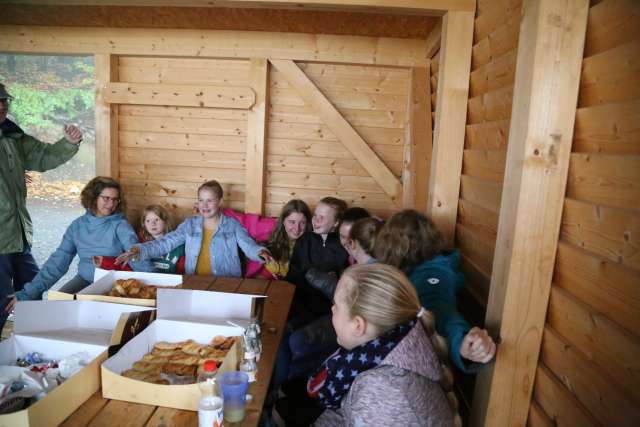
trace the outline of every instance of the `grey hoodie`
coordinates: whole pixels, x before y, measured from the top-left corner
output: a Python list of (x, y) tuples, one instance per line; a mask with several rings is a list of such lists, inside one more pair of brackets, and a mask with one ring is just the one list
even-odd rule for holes
[(313, 425), (317, 427), (336, 426), (361, 427), (379, 425), (408, 426), (453, 426), (453, 414), (445, 395), (438, 382), (441, 377), (440, 363), (421, 323), (417, 322), (415, 326), (387, 356), (378, 367), (361, 373), (355, 379), (349, 392), (342, 401), (340, 410), (325, 410)]

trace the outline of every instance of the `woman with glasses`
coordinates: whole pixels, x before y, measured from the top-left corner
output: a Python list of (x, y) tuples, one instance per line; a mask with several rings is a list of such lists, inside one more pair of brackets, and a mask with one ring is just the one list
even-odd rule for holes
[[(79, 273), (59, 290), (69, 293), (76, 293), (92, 282), (94, 273), (93, 256), (117, 256), (139, 242), (138, 238), (123, 214), (124, 202), (120, 183), (108, 177), (96, 177), (85, 186), (81, 193), (81, 203), (86, 209), (86, 213), (72, 222), (65, 232), (62, 242), (45, 263), (37, 276), (20, 291), (15, 293), (14, 300), (7, 307), (11, 309), (16, 300), (36, 300), (42, 298), (42, 294), (53, 286), (67, 271), (75, 255), (79, 255)], [(153, 265), (148, 261), (130, 261), (131, 268), (136, 271), (153, 271)]]

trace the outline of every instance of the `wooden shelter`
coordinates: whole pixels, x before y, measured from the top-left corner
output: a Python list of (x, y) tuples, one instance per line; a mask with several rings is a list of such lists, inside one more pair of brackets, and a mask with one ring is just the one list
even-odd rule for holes
[(511, 426), (639, 425), (640, 412), (640, 2), (634, 0), (262, 0), (17, 0), (0, 4), (0, 52), (96, 55), (97, 173), (117, 177), (123, 184), (133, 213), (152, 201), (184, 214), (191, 211), (198, 182), (214, 178), (224, 183), (228, 206), (275, 216), (284, 202), (296, 196), (314, 205), (322, 196), (333, 195), (385, 217), (404, 207), (414, 207), (432, 216), (450, 242), (461, 250), (472, 301), (486, 313), (485, 325), (500, 341), (496, 362), (478, 376), (473, 401), (471, 424)]

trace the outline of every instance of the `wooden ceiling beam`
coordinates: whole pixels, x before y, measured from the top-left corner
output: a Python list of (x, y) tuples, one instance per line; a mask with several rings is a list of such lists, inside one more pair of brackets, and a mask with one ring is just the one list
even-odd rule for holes
[(241, 7), (279, 9), (314, 10), (376, 12), (441, 16), (450, 11), (475, 11), (476, 0), (21, 0), (20, 4), (29, 4), (46, 5), (51, 4), (60, 5), (105, 6), (161, 6), (184, 7)]
[(122, 28), (20, 26), (0, 25), (0, 51), (22, 53), (77, 54), (104, 54), (170, 56), (210, 58), (255, 58), (288, 59), (302, 61), (334, 62), (394, 66), (427, 66), (426, 40), (374, 37), (289, 33), (242, 31), (154, 29)]

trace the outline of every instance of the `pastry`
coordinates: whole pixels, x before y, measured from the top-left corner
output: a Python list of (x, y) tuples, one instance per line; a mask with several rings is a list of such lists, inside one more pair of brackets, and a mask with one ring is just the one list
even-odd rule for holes
[(149, 353), (144, 355), (142, 359), (143, 361), (155, 364), (161, 364), (168, 363), (169, 361), (169, 357), (165, 356), (160, 356)]
[(187, 365), (197, 365), (200, 359), (199, 356), (182, 353), (181, 354), (177, 354), (173, 356), (169, 359), (169, 362), (172, 363)]
[(131, 297), (134, 297), (144, 299), (156, 299), (157, 295), (156, 290), (156, 288), (150, 286), (146, 286), (142, 288), (135, 294), (130, 294)]
[(223, 350), (228, 350), (234, 345), (235, 341), (235, 337), (227, 337), (224, 342), (218, 347)]
[(180, 349), (183, 345), (187, 343), (186, 341), (184, 342), (178, 343), (174, 343), (163, 341), (159, 341), (161, 342), (157, 342), (154, 346), (154, 351), (155, 349), (162, 350), (175, 350)]
[(166, 357), (171, 358), (171, 357), (181, 353), (182, 352), (178, 349), (174, 350), (163, 350), (155, 349), (155, 348), (149, 353), (153, 356), (162, 357)]
[(140, 372), (147, 373), (159, 370), (159, 365), (157, 364), (144, 361), (138, 361), (133, 364), (132, 369), (137, 371)]
[(215, 347), (217, 347), (221, 345), (225, 342), (226, 338), (226, 337), (220, 335), (213, 337), (211, 344)]
[(198, 356), (200, 355), (202, 350), (204, 350), (206, 346), (195, 342), (191, 342), (182, 346), (181, 350), (185, 353), (192, 355), (196, 355)]
[(129, 369), (122, 372), (121, 375), (125, 377), (137, 380), (144, 380), (147, 376), (147, 374), (142, 372), (136, 371), (132, 369)]
[(196, 366), (181, 364), (173, 363), (169, 363), (162, 366), (162, 372), (168, 374), (183, 376), (195, 376), (197, 367)]

